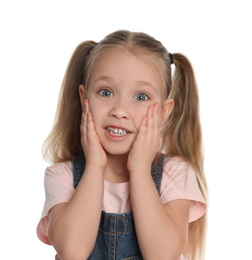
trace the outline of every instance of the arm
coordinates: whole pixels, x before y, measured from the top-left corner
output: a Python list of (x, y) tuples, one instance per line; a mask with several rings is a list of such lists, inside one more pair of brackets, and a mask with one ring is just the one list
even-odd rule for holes
[(135, 175), (131, 174), (131, 199), (132, 207), (138, 240), (144, 259), (154, 259), (177, 260), (182, 253), (186, 245), (187, 239), (187, 233), (189, 217), (190, 201), (186, 200), (176, 200), (163, 205), (158, 194), (151, 176), (149, 178)]
[(144, 259), (154, 259), (177, 260), (182, 253), (186, 245), (189, 216), (190, 201), (182, 200), (173, 201), (163, 205), (157, 191), (154, 183), (150, 174), (151, 164), (159, 147), (160, 133), (160, 113), (159, 106), (156, 104), (148, 108), (147, 116), (143, 118), (142, 122), (139, 128), (139, 132), (133, 145), (128, 158), (128, 167), (130, 174), (130, 187), (131, 201), (137, 236), (140, 248)]
[(55, 248), (57, 252), (63, 260), (74, 259), (87, 259), (94, 247), (98, 231), (100, 220), (102, 207), (104, 183), (104, 171), (106, 164), (106, 155), (99, 142), (99, 140), (93, 125), (92, 117), (89, 111), (87, 101), (83, 115), (81, 128), (82, 138), (82, 145), (85, 153), (86, 161), (86, 167), (85, 171), (73, 196), (69, 202), (56, 205), (50, 210), (49, 225), (49, 238), (52, 244)]
[(104, 181), (103, 176), (103, 171), (97, 167), (87, 167), (79, 184), (74, 195), (68, 203), (59, 204), (53, 207), (50, 212), (49, 225), (49, 239), (62, 259), (75, 259), (75, 255), (78, 256), (77, 259), (87, 259), (91, 253), (95, 243), (99, 226), (102, 207), (103, 191), (103, 185)]

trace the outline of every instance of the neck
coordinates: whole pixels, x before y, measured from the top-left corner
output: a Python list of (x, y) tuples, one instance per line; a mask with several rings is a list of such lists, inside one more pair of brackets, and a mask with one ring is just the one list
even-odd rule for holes
[(125, 182), (129, 181), (129, 175), (127, 167), (127, 164), (128, 154), (124, 155), (115, 155), (107, 154), (107, 165), (105, 171), (105, 180), (110, 182), (115, 183)]

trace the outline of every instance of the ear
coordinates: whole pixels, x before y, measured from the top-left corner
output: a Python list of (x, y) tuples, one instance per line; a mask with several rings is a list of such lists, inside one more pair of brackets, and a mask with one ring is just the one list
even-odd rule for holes
[(79, 88), (79, 93), (81, 104), (83, 110), (84, 108), (84, 101), (86, 98), (86, 90), (84, 86), (85, 85), (80, 85)]
[(161, 113), (161, 117), (160, 126), (163, 126), (165, 122), (166, 122), (169, 117), (169, 116), (172, 111), (174, 104), (174, 103), (173, 99), (169, 98), (170, 99), (166, 99), (163, 105), (163, 107)]

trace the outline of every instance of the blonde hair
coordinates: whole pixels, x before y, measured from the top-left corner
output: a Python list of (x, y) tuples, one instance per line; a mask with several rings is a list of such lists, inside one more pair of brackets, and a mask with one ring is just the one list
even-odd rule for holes
[[(45, 159), (53, 163), (55, 163), (71, 160), (83, 152), (80, 140), (80, 127), (82, 110), (79, 95), (79, 86), (83, 84), (87, 89), (90, 73), (94, 63), (103, 53), (114, 48), (121, 48), (147, 59), (157, 66), (161, 74), (164, 84), (164, 99), (171, 98), (174, 100), (174, 107), (164, 127), (161, 145), (161, 151), (167, 156), (179, 156), (191, 165), (195, 171), (200, 189), (205, 199), (207, 200), (207, 185), (204, 173), (203, 164), (203, 156), (202, 137), (199, 113), (199, 102), (197, 86), (192, 66), (185, 56), (177, 53), (173, 54), (173, 59), (175, 67), (173, 76), (171, 72), (171, 63), (169, 53), (163, 45), (152, 37), (143, 33), (137, 33), (121, 30), (110, 34), (98, 43), (91, 41), (85, 41), (78, 46), (73, 54), (66, 71), (61, 89), (56, 113), (54, 126), (51, 132), (45, 141), (43, 147), (43, 154)], [(188, 241), (184, 254), (187, 260), (203, 259), (206, 233), (207, 220), (206, 213), (203, 217), (189, 224)]]

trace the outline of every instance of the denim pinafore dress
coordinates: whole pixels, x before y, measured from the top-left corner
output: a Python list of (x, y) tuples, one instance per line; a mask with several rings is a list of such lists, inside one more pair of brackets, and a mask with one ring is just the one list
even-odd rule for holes
[[(137, 239), (134, 223), (134, 220), (132, 211), (120, 214), (108, 213), (102, 210), (100, 224), (95, 245), (93, 251), (87, 260), (142, 260), (143, 258), (141, 254)], [(152, 162), (151, 174), (157, 190), (160, 196), (160, 189), (162, 177), (163, 169), (163, 156), (161, 156), (156, 167)], [(75, 190), (81, 178), (85, 168), (85, 159), (81, 158), (73, 160), (74, 183)]]

